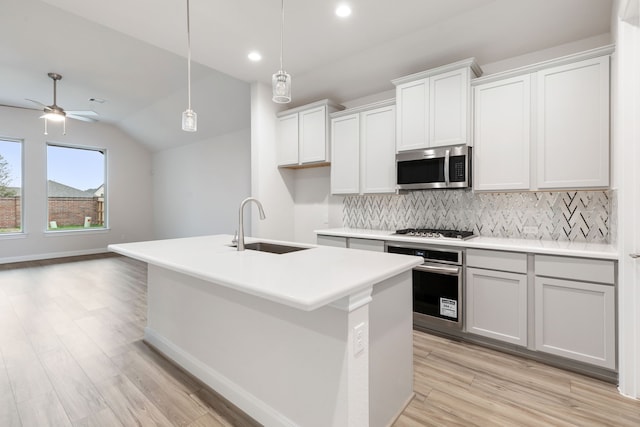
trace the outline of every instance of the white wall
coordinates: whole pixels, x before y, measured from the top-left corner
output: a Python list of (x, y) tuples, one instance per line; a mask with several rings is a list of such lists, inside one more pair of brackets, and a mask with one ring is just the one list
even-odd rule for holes
[[(246, 129), (222, 136), (159, 152), (153, 154), (153, 187), (154, 233), (156, 238), (170, 238), (212, 234), (233, 234), (238, 227), (238, 206), (243, 199), (249, 196), (251, 191), (250, 130)], [(250, 235), (250, 225), (246, 225), (245, 232)]]
[(276, 112), (282, 108), (272, 101), (271, 87), (261, 83), (252, 83), (251, 90), (251, 189), (252, 195), (260, 200), (263, 205), (266, 216), (265, 220), (260, 221), (253, 204), (252, 224), (253, 236), (292, 241), (295, 235), (294, 230), (295, 217), (294, 210), (294, 199), (295, 187), (293, 170), (277, 168)]
[[(0, 137), (23, 140), (23, 182), (24, 234), (16, 238), (0, 235), (0, 263), (104, 252), (108, 244), (152, 239), (151, 180), (151, 155), (145, 148), (112, 125), (101, 123), (87, 123), (74, 120), (67, 120), (67, 135), (63, 136), (59, 124), (50, 124), (48, 137), (43, 134), (43, 122), (39, 117), (42, 113), (35, 111), (0, 107)], [(107, 150), (108, 199), (107, 204), (109, 229), (100, 231), (52, 232), (46, 234), (47, 214), (47, 185), (46, 152), (47, 142), (98, 148)]]
[(640, 0), (622, 0), (616, 2), (613, 8), (612, 29), (616, 43), (616, 51), (614, 55), (612, 78), (613, 95), (612, 99), (613, 113), (613, 165), (614, 179), (619, 197), (619, 227), (618, 246), (620, 253), (618, 295), (618, 342), (619, 388), (622, 394), (635, 398), (640, 398), (640, 287), (638, 283), (640, 279), (640, 260), (631, 259), (627, 254), (640, 252), (640, 229), (638, 225), (638, 216), (640, 212), (640, 195), (638, 183), (640, 176), (638, 165), (640, 158), (640, 60)]

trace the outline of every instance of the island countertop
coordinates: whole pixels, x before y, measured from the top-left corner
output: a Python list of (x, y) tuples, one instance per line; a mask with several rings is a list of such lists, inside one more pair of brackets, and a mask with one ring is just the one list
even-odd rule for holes
[(151, 264), (305, 311), (311, 311), (372, 286), (422, 263), (422, 258), (409, 256), (302, 244), (264, 239), (246, 238), (246, 243), (258, 241), (310, 248), (305, 250), (281, 254), (275, 254), (251, 250), (239, 251), (229, 245), (233, 237), (228, 234), (108, 245), (108, 250)]

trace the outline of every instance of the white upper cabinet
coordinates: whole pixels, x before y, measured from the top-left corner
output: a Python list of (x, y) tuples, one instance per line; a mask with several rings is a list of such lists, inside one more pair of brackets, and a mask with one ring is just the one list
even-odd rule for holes
[(331, 194), (357, 194), (360, 190), (360, 135), (359, 126), (360, 115), (356, 113), (336, 118), (332, 118), (331, 123), (331, 141), (332, 147), (331, 152), (332, 156), (331, 165)]
[(474, 108), (474, 190), (482, 191), (605, 188), (609, 187), (609, 117), (610, 111), (609, 88), (609, 57), (614, 47), (607, 46), (577, 54), (473, 80)]
[(278, 128), (276, 133), (278, 140), (278, 165), (285, 167), (299, 167), (307, 165), (326, 165), (329, 161), (329, 143), (328, 138), (329, 114), (344, 108), (325, 99), (314, 103), (278, 113)]
[(361, 113), (361, 155), (361, 193), (390, 193), (395, 192), (396, 184), (395, 140), (395, 119), (396, 110), (394, 104)]
[(332, 147), (331, 174), (331, 194), (351, 194), (390, 193), (395, 192), (395, 119), (396, 115), (394, 101), (390, 100), (332, 114), (331, 123), (331, 143)]
[(607, 56), (538, 71), (537, 76), (538, 94), (537, 131), (537, 186), (541, 189), (588, 187), (607, 187), (609, 183), (609, 57)]
[(429, 135), (430, 147), (466, 144), (468, 140), (467, 134), (470, 96), (469, 91), (470, 83), (469, 68), (465, 67), (460, 69), (436, 75), (429, 78)]
[(396, 150), (403, 151), (433, 147), (464, 144), (469, 144), (470, 106), (470, 78), (481, 75), (482, 71), (473, 58), (393, 80), (396, 90), (397, 111)]
[(428, 79), (422, 79), (417, 81), (401, 84), (396, 87), (397, 110), (397, 134), (396, 139), (397, 151), (403, 151), (428, 147), (428, 93), (429, 88)]
[(294, 113), (289, 115), (283, 116), (278, 118), (278, 126), (277, 130), (278, 144), (278, 165), (292, 165), (298, 163), (298, 114)]
[(528, 190), (530, 186), (530, 132), (531, 114), (530, 91), (530, 77), (529, 74), (475, 86), (474, 91), (474, 110), (475, 114), (474, 129), (474, 190)]

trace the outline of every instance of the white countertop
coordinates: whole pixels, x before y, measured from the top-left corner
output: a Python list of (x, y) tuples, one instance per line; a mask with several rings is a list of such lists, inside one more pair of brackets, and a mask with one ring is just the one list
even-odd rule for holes
[(309, 311), (319, 308), (346, 296), (359, 292), (422, 263), (422, 258), (402, 255), (292, 243), (263, 239), (245, 238), (246, 243), (261, 241), (310, 248), (305, 250), (283, 254), (275, 254), (250, 250), (239, 251), (229, 246), (232, 239), (230, 235), (207, 236), (109, 245), (111, 251), (158, 266), (302, 310)]
[(612, 244), (578, 242), (504, 238), (477, 236), (467, 240), (424, 238), (394, 235), (394, 231), (386, 230), (355, 229), (345, 228), (335, 228), (333, 229), (316, 230), (315, 233), (320, 235), (357, 238), (436, 245), (471, 248), (509, 251), (551, 255), (570, 256), (599, 259), (617, 260), (619, 256), (617, 248)]

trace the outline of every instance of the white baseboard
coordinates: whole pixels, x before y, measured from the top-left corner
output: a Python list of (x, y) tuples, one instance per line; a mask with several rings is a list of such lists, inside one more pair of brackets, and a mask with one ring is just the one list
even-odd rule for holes
[(259, 422), (267, 427), (274, 426), (289, 426), (294, 427), (298, 425), (269, 405), (211, 367), (206, 365), (150, 328), (146, 326), (144, 339), (159, 351), (221, 395)]
[(99, 248), (97, 249), (93, 249), (73, 251), (61, 252), (47, 253), (10, 257), (0, 258), (0, 264), (4, 264), (22, 262), (43, 260), (69, 257), (87, 255), (91, 255), (105, 253), (109, 252), (107, 248)]

